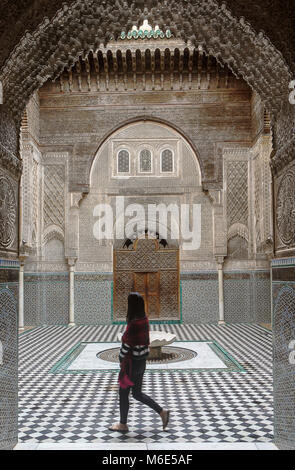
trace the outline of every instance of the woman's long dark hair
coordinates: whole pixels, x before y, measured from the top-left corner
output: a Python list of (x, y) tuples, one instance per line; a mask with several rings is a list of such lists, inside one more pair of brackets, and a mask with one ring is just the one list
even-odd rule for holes
[(128, 302), (127, 317), (127, 324), (131, 321), (136, 318), (143, 318), (145, 315), (145, 311), (144, 300), (142, 296), (139, 293), (135, 292), (131, 292), (128, 297)]

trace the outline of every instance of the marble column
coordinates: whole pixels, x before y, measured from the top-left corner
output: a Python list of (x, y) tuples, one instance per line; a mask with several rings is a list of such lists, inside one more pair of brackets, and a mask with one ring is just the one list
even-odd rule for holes
[(75, 326), (74, 307), (74, 286), (75, 272), (75, 268), (76, 258), (70, 258), (68, 259), (69, 269), (69, 326)]
[(224, 294), (223, 273), (223, 266), (224, 258), (222, 257), (218, 257), (216, 258), (218, 269), (218, 281), (219, 301), (219, 319), (218, 324), (221, 325), (225, 325), (224, 314)]
[(20, 263), (19, 274), (19, 290), (18, 295), (19, 293), (18, 300), (18, 310), (19, 326), (19, 330), (22, 331), (24, 330), (24, 278), (24, 269), (25, 261), (27, 257), (27, 255), (20, 255), (19, 258)]

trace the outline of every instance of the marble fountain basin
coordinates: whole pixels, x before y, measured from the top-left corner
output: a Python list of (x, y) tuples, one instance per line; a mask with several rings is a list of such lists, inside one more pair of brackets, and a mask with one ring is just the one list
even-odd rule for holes
[[(149, 349), (150, 347), (149, 359), (160, 359), (162, 355), (162, 347), (172, 343), (176, 340), (176, 335), (169, 333), (157, 331), (151, 331), (150, 334), (150, 342)], [(121, 341), (123, 333), (119, 333), (117, 337), (119, 342), (120, 341)]]

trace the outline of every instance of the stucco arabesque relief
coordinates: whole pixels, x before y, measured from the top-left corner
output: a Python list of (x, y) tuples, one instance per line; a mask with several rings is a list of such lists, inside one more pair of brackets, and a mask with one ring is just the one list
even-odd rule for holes
[(280, 239), (284, 245), (288, 247), (295, 245), (295, 168), (288, 170), (282, 177), (279, 182), (277, 194), (276, 213), (276, 218), (278, 233)]
[(16, 197), (15, 190), (12, 183), (10, 178), (4, 174), (5, 173), (0, 172), (0, 247), (7, 249), (13, 245), (16, 235), (17, 209), (17, 202)]

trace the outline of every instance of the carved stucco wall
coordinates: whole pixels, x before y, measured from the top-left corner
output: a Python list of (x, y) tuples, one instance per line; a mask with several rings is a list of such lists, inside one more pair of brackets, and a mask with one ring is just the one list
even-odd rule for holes
[[(140, 121), (124, 127), (112, 135), (104, 144), (99, 151), (94, 162), (91, 173), (90, 193), (81, 201), (79, 215), (80, 221), (78, 270), (99, 270), (100, 263), (107, 263), (108, 271), (112, 271), (112, 249), (113, 241), (103, 240), (95, 240), (93, 233), (94, 223), (98, 220), (93, 215), (94, 207), (101, 202), (111, 204), (114, 216), (114, 225), (116, 221), (116, 196), (124, 196), (125, 209), (131, 203), (142, 204), (147, 216), (148, 204), (176, 204), (180, 208), (180, 204), (187, 203), (202, 204), (202, 228), (201, 247), (196, 251), (181, 251), (181, 258), (186, 264), (188, 270), (190, 261), (197, 260), (215, 265), (212, 232), (212, 205), (208, 196), (203, 193), (201, 186), (201, 174), (197, 157), (183, 137), (171, 128), (162, 124), (146, 121)], [(151, 149), (153, 164), (153, 174), (149, 176), (138, 174), (138, 154), (141, 148), (147, 146)], [(159, 169), (161, 149), (168, 147), (174, 149), (174, 160), (175, 174), (171, 176), (161, 174)], [(116, 161), (117, 153), (120, 148), (126, 148), (130, 151), (131, 167), (131, 174), (127, 177), (120, 177), (116, 171)], [(172, 244), (170, 229), (165, 237)], [(120, 240), (114, 240), (115, 246), (119, 246)], [(180, 237), (180, 246), (183, 241)]]
[[(279, 151), (274, 158), (276, 165), (274, 172), (275, 237), (276, 257), (281, 259), (273, 259), (272, 280), (274, 339), (274, 411), (275, 439), (281, 449), (294, 449), (295, 435), (295, 408), (294, 404), (295, 384), (295, 365), (291, 358), (294, 348), (295, 316), (294, 288), (295, 272), (295, 218), (294, 214), (295, 200), (294, 186), (295, 182), (295, 170), (294, 159), (295, 155), (294, 136), (294, 105), (287, 105), (283, 110), (277, 125), (280, 129), (281, 138)], [(292, 129), (288, 124), (288, 120), (292, 120)]]
[(8, 172), (0, 171), (0, 247), (5, 249), (10, 252), (17, 253), (18, 249), (18, 236), (16, 232), (18, 213), (17, 205), (18, 199), (18, 188), (17, 184)]
[[(131, 151), (132, 161), (136, 162), (143, 137), (158, 159), (163, 144), (170, 146), (176, 154), (175, 167), (179, 172), (174, 199), (184, 202), (201, 202), (205, 211), (202, 240), (202, 248), (197, 255), (186, 251), (182, 253), (183, 269), (215, 269), (214, 254), (227, 255), (226, 237), (228, 241), (229, 258), (245, 259), (244, 267), (255, 269), (257, 265), (255, 259), (258, 252), (266, 251), (257, 245), (265, 243), (270, 233), (271, 217), (270, 190), (270, 174), (267, 169), (271, 146), (269, 133), (264, 135), (263, 107), (256, 94), (254, 100), (244, 83), (233, 80), (228, 88), (207, 90), (172, 92), (164, 98), (159, 89), (147, 95), (140, 89), (132, 94), (126, 89), (116, 94), (116, 108), (112, 99), (112, 94), (91, 89), (82, 94), (74, 86), (70, 92), (50, 82), (40, 89), (38, 101), (34, 96), (34, 102), (40, 104), (38, 133), (44, 156), (30, 157), (24, 152), (25, 173), (32, 179), (22, 186), (26, 192), (31, 185), (31, 196), (24, 194), (23, 204), (40, 217), (37, 248), (26, 261), (29, 270), (41, 269), (46, 271), (45, 254), (45, 243), (54, 237), (64, 243), (66, 256), (78, 258), (78, 269), (88, 271), (91, 263), (96, 263), (96, 269), (111, 271), (111, 243), (92, 240), (93, 210), (98, 194), (102, 202), (113, 201), (116, 194), (124, 194), (129, 197), (133, 190), (139, 196), (144, 185), (149, 184), (141, 195), (144, 203), (159, 201), (157, 191), (159, 175), (143, 180), (129, 177), (128, 186), (131, 192), (126, 188), (126, 180), (113, 178), (112, 172), (115, 165), (116, 152), (122, 145)], [(171, 202), (167, 194), (174, 191), (175, 179), (165, 177), (161, 186), (161, 202)], [(34, 176), (40, 174), (39, 181), (41, 206), (36, 208), (37, 187)], [(107, 135), (111, 135), (99, 150), (100, 158), (92, 165), (98, 145)], [(51, 263), (50, 270), (65, 270), (65, 260), (61, 259), (59, 264)], [(261, 226), (257, 243), (253, 216), (255, 206), (255, 216)], [(166, 120), (156, 116), (167, 117), (167, 111), (173, 108), (174, 112), (170, 127)], [(205, 224), (212, 219), (212, 209), (215, 239), (214, 243), (210, 238), (211, 228)], [(143, 111), (152, 117), (137, 121), (135, 116)], [(90, 186), (90, 194), (80, 202), (79, 189), (88, 193)], [(32, 228), (27, 215), (22, 226)], [(41, 152), (31, 144), (30, 150), (34, 155)], [(200, 170), (195, 171), (192, 165), (193, 159)], [(252, 147), (252, 136), (259, 140)], [(261, 261), (260, 268), (266, 268), (268, 264)], [(227, 207), (227, 222), (225, 223), (225, 207)], [(27, 127), (31, 121), (27, 112)], [(196, 153), (192, 160), (188, 152)], [(120, 128), (125, 121), (132, 122)], [(184, 190), (184, 196), (175, 194)], [(138, 110), (141, 101), (145, 106)], [(186, 135), (189, 143), (185, 144), (186, 139), (181, 136)], [(115, 126), (120, 129), (111, 133)], [(81, 87), (86, 78), (82, 76)], [(188, 104), (185, 111), (182, 103)], [(92, 167), (92, 182), (89, 174)], [(252, 178), (252, 172), (259, 176)], [(210, 191), (205, 194), (202, 188)], [(260, 216), (263, 212), (265, 221)]]
[(295, 165), (291, 164), (275, 181), (276, 207), (276, 247), (278, 252), (283, 255), (293, 254), (295, 243)]
[[(125, 91), (111, 93), (94, 90), (81, 94), (78, 89), (70, 92), (52, 88), (50, 82), (40, 89), (40, 143), (48, 148), (55, 149), (57, 145), (69, 149), (70, 181), (70, 190), (75, 191), (89, 191), (89, 175), (92, 162), (97, 149), (108, 136), (124, 124), (143, 118), (165, 123), (178, 130), (189, 140), (198, 156), (202, 174), (202, 184), (207, 189), (222, 187), (222, 160), (218, 154), (217, 142), (228, 141), (251, 142), (252, 129), (250, 115), (251, 106), (250, 101), (251, 93), (244, 83), (236, 81), (228, 87), (217, 88), (187, 91), (177, 90), (167, 90), (164, 95), (159, 89), (150, 93), (140, 90), (134, 91), (131, 86)], [(236, 118), (233, 126), (232, 116)], [(139, 74), (138, 81), (142, 80)]]

